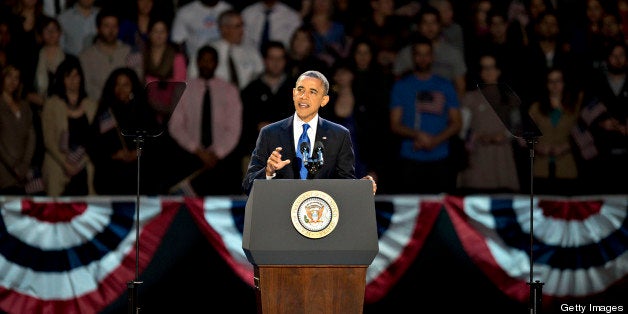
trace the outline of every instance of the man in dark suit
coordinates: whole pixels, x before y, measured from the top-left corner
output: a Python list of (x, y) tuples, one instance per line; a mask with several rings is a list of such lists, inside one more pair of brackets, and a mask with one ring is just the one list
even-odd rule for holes
[[(354, 154), (349, 131), (345, 127), (322, 118), (317, 112), (329, 102), (329, 82), (323, 74), (317, 71), (306, 71), (298, 77), (293, 93), (295, 114), (289, 117), (266, 126), (261, 129), (242, 185), (244, 192), (248, 195), (255, 179), (301, 179), (300, 171), (301, 165), (300, 159), (297, 155), (297, 144), (303, 129), (303, 125), (307, 123), (309, 127), (307, 133), (310, 143), (322, 142), (324, 149), (324, 165), (314, 174), (308, 172), (307, 179), (355, 179)], [(376, 184), (371, 176), (363, 177), (373, 182), (373, 192), (376, 193)]]

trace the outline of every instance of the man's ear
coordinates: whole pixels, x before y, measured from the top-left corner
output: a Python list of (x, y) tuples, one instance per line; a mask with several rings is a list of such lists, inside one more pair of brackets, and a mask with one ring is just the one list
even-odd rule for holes
[(321, 104), (321, 107), (323, 107), (328, 103), (330, 98), (329, 99), (329, 95), (324, 95), (326, 96), (323, 96)]

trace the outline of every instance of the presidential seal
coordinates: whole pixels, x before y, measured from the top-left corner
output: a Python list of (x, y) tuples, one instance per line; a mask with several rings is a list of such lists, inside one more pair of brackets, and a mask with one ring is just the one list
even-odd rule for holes
[(331, 233), (335, 228), (338, 222), (339, 216), (338, 208), (335, 202), (331, 196), (321, 191), (314, 190), (303, 193), (297, 197), (292, 206), (291, 215), (293, 225), (298, 232), (309, 238), (321, 238)]

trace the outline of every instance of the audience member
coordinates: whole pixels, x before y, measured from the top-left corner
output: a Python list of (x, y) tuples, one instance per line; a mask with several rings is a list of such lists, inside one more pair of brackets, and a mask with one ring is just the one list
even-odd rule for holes
[(221, 0), (194, 0), (178, 8), (174, 17), (171, 38), (173, 42), (184, 47), (188, 60), (188, 78), (195, 78), (198, 74), (195, 59), (197, 55), (197, 50), (204, 45), (217, 40), (221, 37), (219, 29), (218, 17), (225, 11), (232, 9), (232, 5), (228, 2)]
[(559, 24), (556, 15), (550, 12), (542, 12), (537, 16), (532, 33), (525, 55), (525, 71), (521, 71), (521, 75), (525, 81), (518, 85), (521, 89), (519, 93), (525, 105), (538, 100), (537, 96), (543, 93), (548, 88), (544, 84), (547, 80), (546, 74), (550, 69), (559, 68), (565, 73), (564, 79), (569, 86), (579, 89), (580, 80), (582, 77), (583, 68), (578, 66), (574, 56), (563, 43), (560, 36)]
[(15, 49), (20, 52), (16, 54), (12, 63), (20, 69), (20, 75), (24, 90), (23, 93), (34, 93), (34, 87), (33, 87), (39, 48), (40, 44), (40, 40), (38, 34), (39, 29), (41, 29), (41, 25), (47, 17), (43, 14), (41, 0), (18, 0), (13, 8), (13, 13), (19, 22), (16, 26), (13, 38), (16, 44)]
[(325, 62), (317, 57), (314, 53), (314, 38), (311, 29), (307, 26), (300, 26), (293, 34), (288, 51), (287, 73), (291, 78), (295, 79), (302, 73), (310, 69), (314, 69), (324, 74), (327, 74), (329, 68)]
[(382, 156), (380, 151), (398, 151), (398, 145), (390, 130), (389, 108), (390, 92), (394, 79), (390, 72), (376, 61), (377, 50), (368, 39), (357, 38), (351, 47), (348, 65), (353, 75), (352, 86), (355, 102), (353, 109), (353, 115), (356, 122), (357, 140), (354, 147), (360, 150), (360, 157), (366, 165), (367, 172), (379, 182), (380, 192), (386, 193), (390, 182), (394, 181), (391, 175), (392, 165), (395, 158), (389, 154)]
[[(469, 13), (464, 20), (465, 28), (466, 29), (464, 33), (465, 38), (464, 40), (467, 44), (465, 47), (469, 48), (476, 45), (476, 40), (486, 36), (489, 31), (488, 19), (487, 18), (490, 11), (495, 9), (495, 5), (494, 1), (488, 0), (474, 0), (468, 5)], [(520, 1), (512, 1), (516, 3)]]
[(91, 45), (97, 33), (97, 28), (96, 17), (101, 8), (94, 5), (95, 0), (77, 0), (73, 6), (59, 15), (58, 19), (62, 27), (62, 46), (67, 53), (78, 56), (82, 50)]
[(130, 52), (130, 47), (118, 39), (119, 25), (119, 18), (111, 11), (103, 9), (99, 11), (96, 21), (98, 32), (94, 43), (86, 47), (79, 55), (80, 62), (85, 74), (85, 84), (88, 97), (95, 101), (99, 101), (106, 80), (112, 71), (116, 68), (126, 66)]
[(334, 7), (333, 0), (313, 0), (311, 10), (303, 20), (304, 25), (308, 25), (311, 29), (314, 37), (314, 53), (319, 59), (324, 60), (330, 68), (337, 59), (341, 59), (347, 57), (350, 41), (344, 25), (338, 21), (334, 19)]
[(250, 46), (243, 42), (244, 28), (245, 26), (240, 13), (234, 10), (228, 10), (221, 14), (218, 21), (221, 37), (219, 40), (209, 43), (218, 51), (218, 63), (215, 72), (216, 76), (232, 83), (240, 90), (244, 89), (250, 82), (258, 77), (263, 72), (264, 68), (262, 57), (257, 48)]
[[(476, 89), (467, 92), (461, 101), (462, 109), (468, 110), (469, 116), (469, 121), (464, 129), (466, 146), (469, 153), (468, 167), (459, 173), (458, 182), (458, 190), (461, 194), (482, 193), (516, 193), (520, 191), (520, 182), (518, 176), (518, 170), (513, 148), (514, 141), (512, 135), (494, 109), (482, 94), (481, 89)], [(494, 55), (486, 54), (479, 57), (480, 84), (500, 84), (501, 70), (498, 60)], [(503, 118), (511, 115), (504, 115)]]
[(182, 186), (186, 186), (188, 191), (192, 188), (193, 194), (183, 193), (187, 195), (218, 195), (241, 194), (240, 184), (242, 176), (240, 161), (233, 156), (240, 139), (242, 131), (242, 105), (239, 92), (236, 86), (214, 75), (219, 59), (217, 50), (210, 46), (204, 46), (198, 51), (197, 62), (199, 77), (188, 80), (187, 88), (179, 104), (175, 109), (168, 125), (170, 134), (185, 152), (182, 156), (180, 162), (176, 164), (183, 176), (182, 183), (172, 187), (177, 189)]
[[(90, 138), (87, 144), (87, 151), (94, 165), (94, 177), (93, 181), (95, 193), (102, 195), (135, 195), (137, 191), (137, 152), (133, 137), (123, 135), (121, 127), (131, 125), (134, 114), (133, 110), (137, 108), (138, 103), (145, 101), (143, 86), (136, 74), (132, 69), (124, 67), (115, 69), (109, 76), (105, 84), (102, 95), (95, 118), (90, 126)], [(145, 189), (142, 194), (147, 194)]]
[(599, 36), (595, 38), (596, 41), (590, 43), (592, 51), (593, 63), (592, 65), (604, 66), (605, 62), (606, 53), (611, 45), (617, 42), (624, 42), (624, 35), (621, 30), (621, 21), (618, 13), (614, 12), (603, 13), (601, 21), (602, 23), (600, 30)]
[(350, 36), (354, 38), (368, 38), (374, 46), (377, 54), (374, 58), (381, 66), (392, 71), (392, 67), (397, 53), (405, 44), (409, 38), (410, 34), (409, 21), (407, 17), (395, 14), (395, 0), (370, 0), (370, 9), (369, 14), (362, 17), (357, 18), (359, 22), (354, 26)]
[(10, 18), (4, 17), (0, 19), (0, 67), (3, 67), (9, 64), (13, 64), (17, 58), (19, 51), (16, 46), (16, 43), (14, 39), (15, 27), (13, 23), (11, 23)]
[[(356, 113), (358, 105), (356, 101), (356, 95), (360, 92), (353, 90), (353, 83), (354, 75), (348, 64), (342, 60), (338, 60), (335, 64), (331, 71), (332, 79), (330, 82), (330, 89), (329, 93), (330, 99), (326, 107), (320, 109), (319, 114), (333, 122), (337, 123), (348, 129), (351, 137), (351, 142), (354, 143), (355, 175), (361, 178), (367, 174), (367, 166), (363, 159), (361, 147), (358, 143), (358, 137), (361, 136), (358, 132), (358, 123)], [(374, 175), (374, 172), (369, 174)]]
[(35, 95), (29, 98), (29, 101), (41, 107), (46, 99), (51, 93), (51, 89), (53, 84), (54, 73), (61, 62), (65, 59), (67, 54), (61, 46), (60, 41), (62, 30), (58, 21), (53, 18), (45, 18), (38, 32), (41, 37), (42, 44), (39, 49), (34, 80)]
[(26, 94), (26, 97), (30, 104), (33, 112), (34, 124), (37, 136), (37, 143), (33, 164), (37, 169), (41, 169), (45, 152), (43, 140), (43, 132), (41, 124), (41, 114), (43, 106), (48, 97), (52, 94), (52, 90), (55, 72), (60, 63), (67, 58), (77, 58), (64, 52), (60, 44), (61, 30), (61, 26), (57, 20), (46, 16), (40, 26), (38, 33), (42, 40), (42, 44), (39, 49), (33, 86), (33, 91)]
[(0, 86), (2, 90), (0, 101), (0, 195), (25, 195), (32, 160), (35, 152), (36, 136), (31, 109), (29, 105), (21, 95), (20, 69), (11, 65), (2, 68), (0, 79)]
[[(434, 60), (431, 66), (433, 73), (451, 81), (454, 84), (458, 97), (462, 97), (466, 91), (466, 75), (467, 69), (463, 53), (452, 45), (442, 39), (440, 15), (438, 11), (434, 7), (428, 6), (423, 6), (418, 16), (418, 36), (429, 39), (432, 43)], [(398, 78), (414, 71), (413, 64), (413, 50), (414, 44), (404, 46), (397, 56), (393, 68), (393, 72)]]
[(530, 106), (529, 113), (543, 135), (538, 140), (534, 147), (535, 158), (533, 166), (534, 190), (535, 194), (558, 195), (579, 195), (581, 184), (578, 180), (578, 170), (573, 151), (571, 133), (576, 124), (580, 112), (582, 100), (582, 93), (578, 90), (573, 90), (566, 82), (564, 77), (566, 72), (559, 68), (552, 68), (547, 73), (545, 82), (547, 87), (542, 91), (542, 96)]
[(186, 81), (187, 77), (187, 66), (185, 54), (178, 49), (180, 48), (170, 41), (170, 30), (168, 22), (164, 19), (158, 18), (153, 18), (150, 23), (147, 30), (147, 40), (142, 50), (137, 52), (131, 53), (128, 59), (128, 65), (136, 71), (142, 83), (147, 84), (154, 81)]
[(429, 0), (429, 4), (437, 9), (440, 15), (441, 23), (441, 33), (443, 37), (443, 40), (449, 43), (463, 53), (465, 52), (464, 35), (462, 27), (455, 19), (453, 7), (451, 0)]
[(480, 76), (482, 69), (477, 67), (480, 66), (480, 57), (487, 54), (493, 55), (499, 64), (499, 80), (509, 85), (516, 90), (520, 90), (520, 86), (527, 84), (522, 74), (525, 69), (523, 65), (525, 58), (524, 46), (519, 37), (513, 34), (511, 25), (505, 12), (497, 9), (493, 9), (487, 14), (488, 24), (488, 31), (484, 36), (474, 39), (472, 43), (467, 46), (465, 53), (466, 62), (469, 66), (467, 78), (467, 85), (469, 90), (473, 90), (481, 80)]
[(242, 16), (244, 23), (244, 43), (252, 47), (257, 47), (261, 51), (264, 45), (269, 41), (279, 41), (287, 48), (291, 37), (294, 32), (302, 23), (300, 14), (293, 8), (279, 0), (262, 0), (255, 1), (242, 10)]
[(414, 71), (394, 83), (391, 93), (390, 110), (391, 131), (402, 139), (399, 155), (398, 186), (394, 189), (398, 193), (417, 193), (421, 194), (444, 193), (450, 193), (455, 190), (457, 173), (449, 162), (449, 138), (457, 135), (461, 128), (461, 119), (458, 96), (452, 82), (432, 72), (432, 65), (435, 58), (431, 40), (426, 38), (418, 38), (412, 45), (412, 53), (414, 64)]
[(543, 13), (550, 12), (550, 8), (549, 1), (545, 0), (529, 0), (527, 1), (512, 1), (508, 7), (509, 19), (513, 27), (517, 29), (516, 34), (522, 39), (520, 39), (526, 47), (532, 42), (536, 41), (535, 34), (536, 36), (535, 28), (539, 18)]
[(43, 163), (42, 172), (47, 196), (58, 196), (89, 195), (94, 194), (93, 185), (93, 166), (86, 152), (86, 147), (89, 143), (89, 127), (95, 116), (97, 108), (97, 103), (89, 98), (85, 89), (85, 80), (80, 62), (74, 58), (66, 58), (58, 67), (55, 76), (52, 96), (45, 102), (42, 113), (42, 123), (44, 143), (46, 150)]
[(139, 52), (143, 51), (145, 43), (147, 39), (151, 20), (157, 17), (164, 18), (165, 13), (157, 10), (155, 0), (134, 0), (127, 15), (124, 15), (120, 20), (119, 32), (118, 37), (122, 42), (130, 46), (132, 52)]
[(628, 70), (627, 49), (625, 43), (619, 42), (610, 46), (607, 52), (604, 67), (596, 72), (587, 91), (587, 105), (582, 111), (579, 131), (576, 135), (577, 142), (584, 160), (582, 168), (583, 181), (587, 183), (587, 190), (593, 193), (628, 193), (627, 185), (617, 184), (628, 177), (628, 121)]
[(241, 91), (241, 96), (243, 107), (243, 130), (239, 148), (243, 163), (244, 171), (248, 165), (251, 151), (255, 148), (255, 144), (261, 128), (271, 123), (287, 117), (293, 114), (294, 108), (290, 101), (293, 87), (291, 77), (286, 73), (287, 53), (286, 49), (282, 43), (278, 41), (269, 41), (263, 48), (262, 53), (264, 64), (264, 72), (256, 79), (251, 82)]

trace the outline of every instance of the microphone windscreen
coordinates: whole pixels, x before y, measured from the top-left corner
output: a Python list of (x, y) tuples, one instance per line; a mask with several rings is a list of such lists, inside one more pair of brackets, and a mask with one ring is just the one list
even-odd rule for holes
[(305, 152), (309, 152), (309, 144), (306, 142), (301, 142), (300, 147), (299, 149), (301, 153)]
[(324, 143), (323, 145), (322, 141), (316, 141), (315, 143), (314, 150), (317, 151), (319, 150), (324, 152)]

